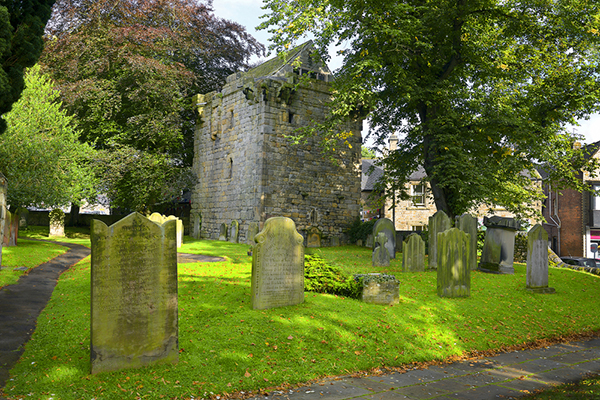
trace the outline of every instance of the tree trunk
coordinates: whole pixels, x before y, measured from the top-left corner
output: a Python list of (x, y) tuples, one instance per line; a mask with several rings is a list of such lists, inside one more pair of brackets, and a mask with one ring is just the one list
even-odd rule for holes
[(71, 203), (70, 213), (69, 218), (68, 226), (72, 227), (79, 226), (79, 220), (80, 206), (77, 205), (73, 203)]

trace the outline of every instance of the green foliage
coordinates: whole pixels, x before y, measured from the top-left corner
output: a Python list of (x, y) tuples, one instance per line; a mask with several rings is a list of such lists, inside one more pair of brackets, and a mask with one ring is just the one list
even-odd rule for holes
[(527, 232), (516, 232), (515, 236), (514, 251), (514, 262), (525, 263), (527, 262), (527, 257), (528, 241)]
[(20, 206), (34, 206), (57, 207), (79, 202), (83, 199), (93, 200), (95, 195), (95, 183), (92, 164), (95, 153), (90, 146), (79, 142), (79, 133), (74, 127), (72, 117), (67, 116), (65, 111), (61, 109), (60, 95), (49, 78), (40, 72), (40, 67), (37, 65), (28, 70), (25, 78), (26, 86), (19, 101), (13, 105), (13, 110), (3, 116), (3, 120), (7, 122), (8, 129), (0, 138), (0, 170), (7, 177), (8, 183), (7, 203), (15, 209)]
[(362, 284), (352, 277), (344, 273), (340, 267), (331, 265), (318, 255), (305, 255), (305, 266), (304, 283), (306, 291), (321, 293), (328, 293), (353, 298), (359, 298), (362, 292)]
[[(1, 66), (0, 71), (0, 115), (3, 115), (11, 110), (12, 104), (18, 100), (24, 88), (24, 80), (23, 76), (25, 69), (34, 65), (42, 52), (44, 28), (51, 14), (51, 7), (55, 0), (43, 0), (9, 1), (3, 0), (0, 4), (0, 62)], [(6, 121), (0, 119), (0, 135), (6, 130)]]
[(600, 62), (598, 58), (600, 3), (587, 0), (525, 0), (437, 1), (433, 4), (410, 0), (399, 1), (265, 0), (265, 8), (270, 12), (261, 26), (273, 34), (274, 48), (284, 50), (306, 35), (313, 36), (320, 55), (327, 60), (329, 45), (343, 43), (343, 65), (336, 73), (331, 112), (328, 122), (307, 127), (302, 135), (322, 135), (324, 147), (336, 148), (336, 128), (348, 120), (368, 113), (372, 134), (378, 146), (384, 146), (387, 138), (399, 133), (398, 149), (385, 157), (386, 182), (401, 189), (411, 173), (421, 166), (425, 168), (437, 209), (445, 211), (451, 219), (482, 204), (499, 205), (522, 216), (537, 214), (535, 203), (543, 197), (541, 190), (530, 182), (537, 177), (536, 166), (542, 165), (549, 174), (548, 181), (582, 190), (584, 186), (578, 176), (581, 170), (595, 171), (599, 161), (586, 158), (587, 149), (573, 149), (575, 137), (569, 130), (575, 119), (589, 116), (599, 110), (600, 84)]
[(375, 159), (376, 157), (375, 151), (365, 146), (362, 146), (361, 149), (361, 157), (365, 159)]
[(376, 220), (362, 221), (358, 218), (351, 223), (346, 232), (349, 238), (350, 243), (355, 243), (359, 240), (361, 240), (365, 243), (369, 234), (372, 234), (374, 225), (376, 222)]

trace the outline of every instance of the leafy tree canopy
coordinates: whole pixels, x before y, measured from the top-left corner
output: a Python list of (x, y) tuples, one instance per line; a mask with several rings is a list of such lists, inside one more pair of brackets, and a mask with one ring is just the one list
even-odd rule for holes
[(367, 113), (371, 121), (371, 131), (381, 146), (392, 133), (401, 133), (399, 149), (386, 157), (386, 174), (392, 187), (401, 189), (409, 174), (421, 165), (425, 168), (437, 208), (454, 217), (482, 203), (503, 205), (512, 211), (527, 215), (533, 211), (528, 205), (542, 197), (541, 190), (532, 190), (530, 179), (539, 165), (544, 166), (555, 183), (585, 189), (577, 178), (581, 167), (592, 171), (598, 165), (572, 146), (576, 137), (566, 131), (566, 127), (598, 110), (600, 64), (596, 52), (600, 43), (600, 3), (594, 0), (406, 0), (400, 1), (318, 0), (265, 0), (265, 8), (270, 11), (261, 27), (270, 28), (277, 49), (283, 51), (305, 34), (313, 34), (322, 57), (328, 58), (327, 49), (330, 44), (340, 45), (343, 62), (334, 82), (332, 110), (328, 123), (305, 131), (306, 135), (325, 131), (358, 113)]
[[(50, 16), (51, 8), (55, 0), (28, 0), (18, 1), (0, 0), (0, 7), (0, 115), (10, 111), (12, 104), (18, 100), (24, 86), (23, 72), (25, 68), (33, 66), (42, 52), (43, 44), (42, 36), (44, 32), (44, 27)], [(5, 121), (0, 119), (0, 133), (4, 132), (6, 125)]]
[(90, 146), (79, 141), (78, 134), (72, 122), (72, 117), (67, 116), (58, 100), (59, 94), (48, 77), (41, 74), (39, 66), (35, 65), (25, 75), (25, 88), (19, 101), (14, 104), (12, 110), (2, 117), (8, 126), (6, 132), (0, 136), (0, 170), (6, 175), (8, 182), (8, 194), (7, 203), (14, 209), (23, 206), (42, 206), (54, 208), (80, 202), (83, 198), (92, 198), (95, 189), (94, 174), (91, 169), (94, 152)]
[[(116, 2), (109, 0), (59, 0), (55, 5), (53, 16), (48, 25), (49, 37), (41, 61), (59, 85), (66, 108), (75, 119), (85, 141), (104, 151), (101, 163), (106, 191), (111, 194), (112, 205), (149, 212), (155, 204), (169, 200), (173, 182), (186, 182), (193, 157), (193, 137), (195, 118), (192, 95), (220, 88), (228, 75), (246, 67), (252, 54), (262, 54), (265, 49), (238, 24), (217, 18), (212, 14), (211, 3), (199, 3), (193, 0), (127, 0)], [(118, 171), (106, 167), (111, 156)], [(122, 155), (134, 155), (135, 159), (124, 162)], [(141, 163), (148, 167), (134, 171)], [(166, 190), (155, 190), (155, 185)]]

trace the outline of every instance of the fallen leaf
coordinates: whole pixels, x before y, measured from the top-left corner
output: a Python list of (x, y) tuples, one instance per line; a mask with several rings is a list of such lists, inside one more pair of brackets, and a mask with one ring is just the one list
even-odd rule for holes
[(244, 375), (246, 377), (250, 377), (251, 375), (247, 370)]

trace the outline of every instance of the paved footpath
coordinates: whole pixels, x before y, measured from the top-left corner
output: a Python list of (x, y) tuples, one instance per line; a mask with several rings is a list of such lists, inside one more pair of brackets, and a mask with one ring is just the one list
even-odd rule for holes
[(30, 338), (35, 329), (37, 318), (48, 302), (61, 274), (75, 264), (90, 254), (90, 249), (81, 245), (59, 242), (53, 242), (69, 248), (67, 252), (49, 261), (34, 268), (26, 275), (21, 276), (16, 284), (3, 287), (0, 291), (0, 388), (4, 387), (9, 375), (9, 371), (21, 356), (24, 350), (24, 345)]

